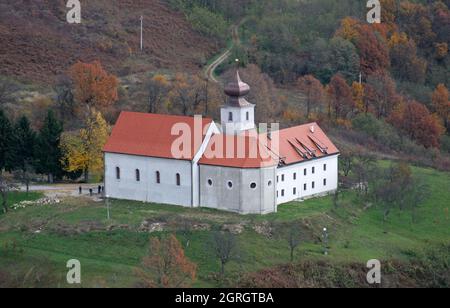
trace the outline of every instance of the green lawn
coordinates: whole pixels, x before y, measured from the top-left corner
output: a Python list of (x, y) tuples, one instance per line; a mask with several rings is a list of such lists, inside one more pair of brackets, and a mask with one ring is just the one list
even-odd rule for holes
[[(330, 197), (309, 200), (301, 203), (294, 202), (280, 206), (278, 213), (264, 216), (249, 215), (244, 216), (207, 209), (186, 209), (182, 207), (115, 200), (111, 201), (112, 221), (106, 221), (106, 209), (104, 203), (97, 203), (82, 199), (69, 199), (59, 205), (27, 208), (11, 212), (0, 217), (0, 268), (18, 272), (27, 272), (37, 264), (48, 262), (57, 272), (59, 286), (66, 286), (64, 282), (66, 261), (73, 258), (81, 260), (83, 287), (99, 286), (133, 286), (136, 282), (134, 270), (146, 252), (149, 234), (137, 231), (144, 219), (171, 224), (184, 219), (208, 224), (213, 228), (219, 228), (224, 224), (235, 224), (243, 222), (246, 226), (244, 232), (238, 236), (240, 258), (227, 265), (227, 276), (233, 279), (246, 272), (253, 272), (267, 267), (289, 262), (289, 252), (287, 244), (282, 240), (267, 237), (254, 231), (252, 226), (266, 222), (280, 221), (289, 222), (299, 221), (309, 226), (316, 237), (320, 237), (322, 227), (330, 229), (330, 253), (329, 260), (337, 262), (366, 262), (370, 259), (408, 259), (413, 254), (441, 244), (450, 244), (449, 202), (450, 198), (450, 174), (429, 169), (413, 168), (414, 173), (423, 177), (432, 189), (432, 197), (418, 210), (418, 222), (412, 225), (410, 212), (394, 211), (390, 216), (386, 234), (382, 221), (382, 213), (375, 206), (365, 211), (353, 192), (343, 192), (338, 209), (334, 209)], [(218, 286), (211, 274), (219, 272), (219, 265), (211, 252), (209, 231), (197, 231), (192, 234), (186, 255), (198, 265), (198, 279), (194, 286)], [(319, 241), (312, 239), (303, 243), (296, 253), (296, 259), (323, 259), (322, 246)], [(60, 226), (73, 230), (87, 224), (96, 224), (102, 226), (127, 224), (128, 230), (77, 232), (63, 233)], [(180, 233), (178, 237), (184, 246), (186, 240)], [(16, 195), (17, 201), (24, 196)], [(154, 233), (150, 236), (157, 236), (161, 233)], [(41, 233), (35, 233), (41, 228)]]
[[(42, 193), (38, 192), (29, 192), (28, 194), (24, 192), (12, 192), (10, 193), (9, 193), (7, 202), (8, 206), (27, 200), (36, 200), (42, 197), (43, 195)], [(2, 204), (3, 200), (2, 196), (0, 196), (0, 204)]]

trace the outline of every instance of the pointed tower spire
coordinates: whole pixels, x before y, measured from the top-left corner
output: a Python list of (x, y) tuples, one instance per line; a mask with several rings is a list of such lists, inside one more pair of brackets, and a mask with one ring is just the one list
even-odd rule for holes
[[(227, 134), (238, 134), (255, 128), (254, 117), (254, 113), (255, 105), (248, 102), (245, 98), (250, 92), (250, 86), (241, 80), (238, 67), (231, 81), (226, 86), (224, 90), (225, 94), (228, 96), (227, 103), (221, 109), (221, 119), (223, 132)], [(238, 59), (236, 62), (239, 63)]]
[(250, 104), (244, 97), (249, 94), (250, 90), (250, 86), (246, 83), (242, 81), (240, 77), (239, 70), (236, 71), (234, 78), (229, 82), (225, 88), (224, 92), (228, 96), (228, 100), (227, 104), (234, 107), (240, 107), (249, 106)]

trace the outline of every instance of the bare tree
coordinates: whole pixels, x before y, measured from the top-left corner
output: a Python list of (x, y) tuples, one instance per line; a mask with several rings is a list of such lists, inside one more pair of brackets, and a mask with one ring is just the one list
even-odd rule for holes
[(333, 193), (332, 199), (334, 208), (337, 209), (339, 205), (339, 189), (335, 189), (337, 190)]
[(10, 191), (11, 191), (17, 188), (10, 177), (6, 176), (4, 173), (0, 172), (0, 194), (2, 198), (2, 205), (4, 213), (8, 213), (8, 207), (7, 202), (8, 204), (8, 198)]
[(64, 75), (59, 77), (57, 83), (54, 88), (56, 95), (56, 100), (59, 110), (59, 114), (61, 119), (66, 120), (73, 119), (76, 115), (76, 109), (73, 91), (72, 92), (73, 85), (71, 79)]
[(169, 91), (169, 82), (164, 75), (156, 75), (148, 82), (147, 87), (149, 92), (148, 101), (148, 113), (155, 113), (160, 112), (161, 106)]
[(294, 261), (295, 253), (296, 248), (301, 244), (303, 235), (301, 227), (298, 223), (284, 223), (275, 225), (275, 229), (278, 237), (286, 241), (289, 247), (290, 253), (290, 261), (292, 262)]
[(14, 176), (18, 181), (24, 185), (25, 185), (26, 191), (27, 196), (29, 192), (29, 187), (33, 177), (33, 175), (35, 172), (35, 170), (32, 164), (28, 159), (24, 164), (23, 168), (14, 171)]
[(389, 215), (393, 209), (397, 208), (401, 211), (408, 208), (411, 209), (413, 219), (413, 223), (416, 221), (417, 209), (427, 198), (429, 194), (428, 186), (424, 184), (413, 176), (410, 167), (404, 163), (399, 163), (392, 166), (383, 172), (381, 172), (373, 180), (374, 185), (373, 192), (376, 201), (377, 201), (382, 205), (383, 215), (383, 223), (386, 224)]
[(224, 276), (225, 274), (225, 266), (230, 260), (236, 256), (237, 252), (237, 241), (235, 235), (229, 232), (224, 232), (216, 231), (212, 233), (212, 246), (214, 250), (215, 255), (219, 260), (221, 264), (221, 275)]
[(340, 164), (339, 164), (344, 175), (346, 177), (349, 175), (352, 170), (354, 162), (354, 153), (350, 151), (342, 151), (340, 158)]
[(179, 220), (179, 222), (178, 223), (180, 227), (178, 229), (179, 231), (182, 235), (186, 242), (185, 244), (185, 248), (188, 248), (190, 244), (191, 239), (193, 234), (193, 223), (190, 219), (183, 217)]
[(362, 154), (364, 153), (356, 154), (356, 161), (353, 165), (353, 171), (356, 183), (357, 183), (357, 188), (360, 194), (365, 194), (366, 196), (369, 192), (369, 184), (371, 177), (376, 173), (375, 168), (376, 170), (376, 161), (374, 157), (370, 155)]

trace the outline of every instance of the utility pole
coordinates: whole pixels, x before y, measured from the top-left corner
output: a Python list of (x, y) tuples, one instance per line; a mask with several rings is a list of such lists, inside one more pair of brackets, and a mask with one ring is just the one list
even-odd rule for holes
[(107, 196), (106, 194), (105, 199), (107, 214), (107, 220), (110, 220), (110, 202), (108, 194)]
[(141, 24), (140, 25), (140, 48), (142, 52), (143, 49), (143, 17), (141, 14), (140, 20)]

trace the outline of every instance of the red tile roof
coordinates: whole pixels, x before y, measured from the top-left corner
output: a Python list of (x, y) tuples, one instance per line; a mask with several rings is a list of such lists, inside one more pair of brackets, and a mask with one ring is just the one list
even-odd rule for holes
[(213, 136), (202, 158), (200, 159), (199, 164), (204, 165), (208, 165), (228, 167), (239, 168), (259, 168), (273, 166), (277, 166), (278, 162), (272, 158), (266, 147), (262, 144), (260, 142), (256, 133), (255, 136), (242, 136), (226, 135), (222, 134)]
[[(330, 155), (339, 154), (339, 151), (318, 125), (317, 123), (311, 123), (282, 130), (279, 131), (279, 145), (278, 150), (274, 142), (269, 142), (269, 147), (272, 153), (281, 160), (283, 164), (288, 165), (312, 159)], [(271, 140), (275, 140), (276, 132), (274, 132)]]
[[(133, 112), (122, 112), (119, 117), (108, 141), (104, 148), (104, 152), (163, 158), (175, 159), (171, 149), (173, 142), (180, 136), (172, 136), (172, 130), (173, 126), (178, 123), (187, 124), (191, 130), (191, 148), (190, 155), (180, 158), (184, 160), (192, 160), (202, 144), (194, 144), (194, 118), (192, 117), (139, 113)], [(203, 134), (212, 122), (212, 119), (202, 118)]]

